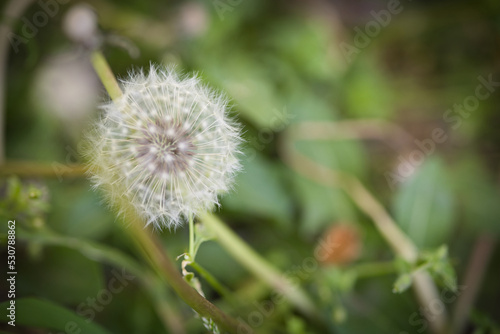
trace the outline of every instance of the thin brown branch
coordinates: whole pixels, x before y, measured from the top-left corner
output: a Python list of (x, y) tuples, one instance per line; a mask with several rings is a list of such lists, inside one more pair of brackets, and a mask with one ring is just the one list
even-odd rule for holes
[[(366, 188), (359, 180), (351, 175), (341, 171), (334, 170), (319, 164), (300, 153), (294, 146), (297, 141), (304, 140), (330, 140), (338, 138), (338, 134), (330, 132), (336, 127), (330, 123), (300, 123), (293, 126), (285, 132), (280, 145), (280, 154), (285, 163), (298, 173), (319, 184), (332, 188), (341, 187), (352, 199), (359, 209), (372, 219), (376, 227), (395, 253), (410, 263), (416, 262), (418, 255), (418, 249), (414, 244), (398, 226), (386, 210)], [(439, 293), (433, 281), (428, 273), (422, 272), (414, 275), (413, 287), (420, 305), (426, 309), (435, 300), (439, 300)], [(435, 333), (443, 333), (447, 323), (447, 314), (443, 312), (428, 320), (430, 325)]]
[(465, 288), (459, 298), (454, 310), (451, 333), (462, 333), (463, 329), (466, 324), (470, 311), (478, 293), (485, 274), (487, 270), (490, 258), (495, 248), (496, 242), (496, 238), (486, 233), (484, 233), (477, 237), (473, 252), (469, 259), (469, 260), (465, 274), (464, 283)]
[(234, 319), (226, 314), (202, 296), (186, 282), (167, 254), (165, 249), (151, 229), (144, 227), (142, 221), (131, 212), (124, 216), (127, 217), (130, 225), (124, 229), (130, 236), (138, 248), (151, 265), (158, 273), (176, 292), (183, 300), (201, 316), (211, 319), (219, 326), (219, 328), (230, 333), (237, 333), (238, 326), (238, 322)]
[(46, 178), (56, 178), (61, 179), (69, 177), (81, 177), (85, 175), (86, 170), (85, 166), (78, 164), (64, 164), (57, 162), (50, 163), (33, 161), (9, 161), (0, 166), (0, 176), (13, 176), (33, 178), (43, 177)]
[[(375, 119), (360, 119), (356, 120), (344, 120), (333, 122), (302, 122), (293, 125), (290, 130), (301, 135), (301, 140), (347, 140), (351, 139), (368, 140), (377, 140), (383, 142), (397, 150), (413, 142), (415, 139), (412, 135), (396, 124), (387, 121)], [(309, 130), (314, 129), (314, 131)]]

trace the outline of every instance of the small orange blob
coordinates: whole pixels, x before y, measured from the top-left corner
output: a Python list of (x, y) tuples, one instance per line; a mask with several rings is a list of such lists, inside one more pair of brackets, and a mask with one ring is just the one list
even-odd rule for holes
[(316, 246), (314, 254), (317, 260), (324, 265), (332, 265), (330, 264), (340, 265), (347, 264), (359, 258), (362, 247), (359, 233), (357, 229), (351, 225), (340, 223), (341, 224), (336, 224), (329, 228), (323, 235), (321, 239)]

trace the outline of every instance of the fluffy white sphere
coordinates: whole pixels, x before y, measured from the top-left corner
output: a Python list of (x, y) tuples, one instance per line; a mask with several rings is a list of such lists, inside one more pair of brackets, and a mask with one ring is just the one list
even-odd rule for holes
[(241, 141), (240, 126), (228, 117), (227, 99), (202, 85), (197, 77), (181, 77), (172, 69), (161, 70), (152, 65), (149, 74), (135, 73), (122, 82), (123, 95), (118, 101), (110, 102), (102, 106), (104, 113), (89, 136), (89, 143), (87, 153), (89, 161), (89, 172), (96, 186), (105, 186), (111, 204), (115, 204), (124, 197), (148, 223), (158, 228), (179, 226), (188, 216), (212, 209), (218, 202), (218, 195), (230, 190), (235, 172), (241, 168), (237, 158)]

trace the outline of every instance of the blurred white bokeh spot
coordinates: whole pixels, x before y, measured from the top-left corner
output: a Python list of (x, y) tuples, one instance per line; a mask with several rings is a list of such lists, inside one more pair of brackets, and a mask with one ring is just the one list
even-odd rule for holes
[(34, 85), (34, 91), (35, 105), (40, 107), (43, 111), (54, 115), (62, 121), (72, 129), (80, 126), (84, 119), (94, 111), (99, 97), (100, 87), (98, 80), (87, 57), (81, 54), (74, 52), (63, 52), (45, 60), (35, 76)]

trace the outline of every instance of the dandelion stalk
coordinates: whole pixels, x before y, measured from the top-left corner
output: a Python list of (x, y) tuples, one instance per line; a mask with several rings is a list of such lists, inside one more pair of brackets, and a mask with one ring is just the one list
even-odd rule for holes
[(238, 325), (237, 321), (227, 315), (218, 308), (203, 297), (185, 281), (166, 253), (160, 242), (149, 228), (144, 228), (142, 221), (136, 217), (126, 229), (132, 237), (136, 245), (154, 268), (187, 304), (203, 317), (211, 319), (222, 329), (231, 333), (236, 333)]

